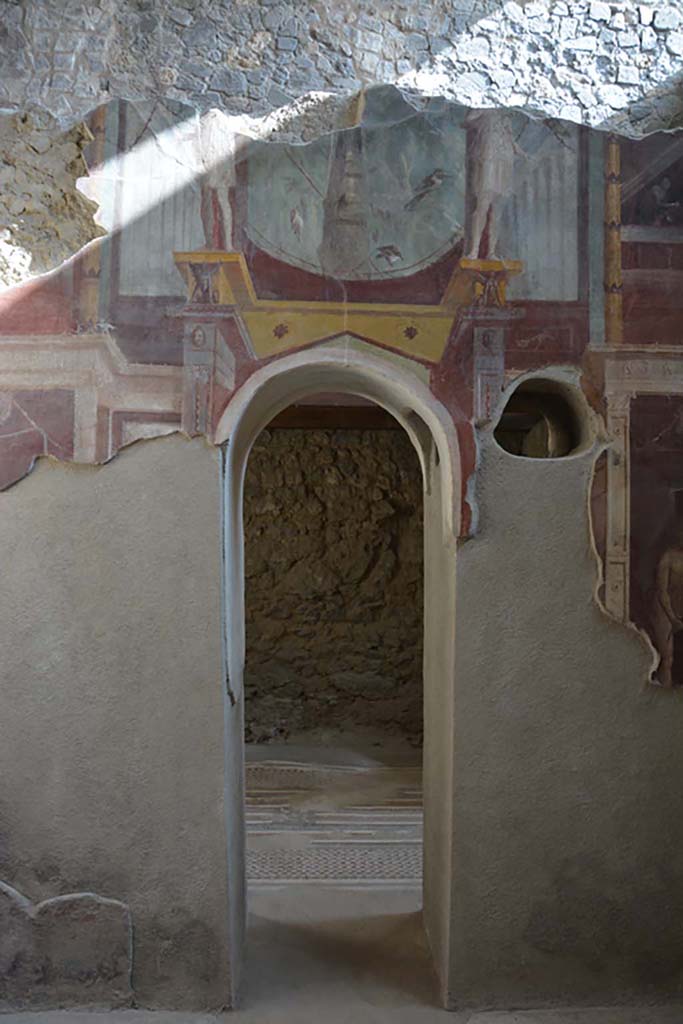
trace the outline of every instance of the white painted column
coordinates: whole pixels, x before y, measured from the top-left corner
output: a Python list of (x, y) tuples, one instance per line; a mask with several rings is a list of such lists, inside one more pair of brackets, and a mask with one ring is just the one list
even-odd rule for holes
[(96, 462), (97, 419), (98, 403), (97, 387), (93, 386), (79, 388), (75, 393), (74, 426), (74, 453), (73, 458), (75, 462), (88, 463)]

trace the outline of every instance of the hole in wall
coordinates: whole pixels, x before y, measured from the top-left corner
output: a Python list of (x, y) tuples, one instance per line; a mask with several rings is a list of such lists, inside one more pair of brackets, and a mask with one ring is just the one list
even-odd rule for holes
[(581, 401), (573, 387), (551, 379), (533, 378), (522, 382), (510, 396), (494, 431), (494, 437), (499, 446), (514, 456), (530, 458), (553, 459), (565, 457), (576, 452), (585, 446), (589, 433), (586, 414)]

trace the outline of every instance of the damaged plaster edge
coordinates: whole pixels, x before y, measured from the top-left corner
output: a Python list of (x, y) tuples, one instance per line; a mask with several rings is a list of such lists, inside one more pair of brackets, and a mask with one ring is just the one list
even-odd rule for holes
[(0, 497), (15, 490), (25, 481), (44, 466), (50, 469), (66, 470), (72, 472), (96, 472), (104, 469), (121, 455), (136, 447), (162, 441), (171, 437), (179, 437), (188, 442), (203, 441), (208, 449), (220, 450), (222, 445), (212, 440), (208, 433), (189, 434), (180, 427), (171, 426), (171, 428), (150, 437), (139, 437), (124, 442), (103, 461), (86, 461), (75, 458), (62, 458), (46, 452), (36, 454), (25, 472), (0, 490)]
[(583, 420), (584, 436), (579, 446), (568, 454), (543, 460), (555, 463), (574, 461), (585, 457), (608, 439), (603, 419), (589, 403), (581, 387), (582, 369), (571, 364), (550, 363), (543, 366), (515, 373), (508, 378), (505, 383), (487, 421), (479, 426), (475, 426), (475, 432), (489, 438), (500, 452), (511, 459), (537, 464), (542, 461), (535, 457), (520, 455), (513, 455), (501, 447), (495, 439), (494, 435), (507, 405), (514, 392), (525, 382), (536, 380), (547, 380), (565, 387), (573, 402), (576, 415)]
[(552, 364), (514, 375), (506, 384), (487, 423), (475, 428), (476, 462), (467, 487), (467, 499), (472, 510), (473, 528), (467, 540), (476, 538), (479, 508), (476, 496), (477, 479), (481, 464), (482, 439), (486, 438), (488, 443), (494, 444), (501, 453), (511, 459), (537, 463), (539, 459), (509, 454), (495, 442), (494, 434), (508, 401), (519, 385), (528, 380), (548, 379), (571, 387), (583, 413), (587, 417), (589, 434), (587, 441), (575, 451), (559, 459), (549, 460), (555, 463), (581, 460), (590, 460), (590, 470), (587, 475), (584, 496), (585, 523), (587, 540), (595, 565), (594, 585), (591, 597), (599, 612), (611, 623), (636, 636), (651, 658), (651, 664), (643, 684), (643, 691), (653, 688), (664, 690), (655, 675), (661, 659), (649, 634), (630, 619), (621, 619), (608, 608), (601, 595), (605, 585), (605, 563), (596, 544), (591, 496), (599, 459), (611, 451), (614, 440), (609, 434), (603, 415), (590, 404), (581, 386), (583, 375), (581, 368), (568, 365)]
[[(383, 90), (393, 90), (412, 109), (412, 113), (383, 122), (381, 128), (393, 127), (414, 116), (426, 113), (434, 100), (450, 107), (461, 107), (465, 109), (499, 110), (522, 115), (536, 122), (547, 121), (571, 125), (608, 135), (613, 134), (627, 140), (642, 141), (659, 134), (677, 134), (683, 132), (683, 125), (671, 127), (660, 126), (644, 132), (629, 131), (629, 109), (643, 100), (635, 101), (619, 114), (608, 120), (594, 124), (585, 119), (563, 116), (534, 104), (504, 103), (485, 96), (477, 104), (467, 91), (439, 88), (429, 91), (399, 80), (392, 82), (371, 82), (358, 89), (337, 92), (321, 90), (311, 90), (263, 114), (256, 115), (232, 110), (228, 107), (200, 106), (187, 100), (180, 101), (166, 96), (132, 96), (108, 97), (90, 107), (82, 117), (68, 124), (72, 128), (81, 122), (86, 123), (95, 111), (119, 100), (139, 107), (166, 108), (184, 106), (192, 117), (198, 118), (208, 113), (218, 112), (224, 115), (227, 130), (254, 140), (303, 146), (340, 131), (358, 127), (360, 122), (345, 123), (345, 116), (358, 97)], [(654, 91), (645, 97), (652, 100), (659, 95), (659, 91)], [(300, 132), (296, 134), (290, 130), (300, 122)], [(33, 108), (29, 104), (24, 110), (29, 114)]]
[[(452, 80), (453, 73), (437, 65), (428, 70), (414, 69), (392, 80), (371, 80), (347, 89), (311, 89), (294, 96), (281, 93), (265, 113), (252, 114), (231, 106), (229, 100), (221, 106), (200, 104), (188, 96), (171, 95), (160, 91), (143, 93), (124, 89), (114, 94), (108, 91), (99, 93), (95, 103), (71, 117), (54, 118), (55, 125), (65, 133), (88, 120), (94, 110), (117, 101), (168, 109), (184, 107), (198, 116), (217, 109), (241, 128), (237, 130), (250, 137), (302, 145), (338, 130), (343, 126), (337, 123), (322, 124), (315, 130), (321, 112), (338, 118), (358, 94), (392, 88), (418, 113), (424, 112), (433, 100), (466, 108), (506, 110), (522, 114), (533, 120), (558, 121), (638, 141), (660, 133), (674, 134), (682, 130), (683, 126), (671, 127), (664, 124), (647, 130), (638, 130), (636, 126), (642, 118), (632, 116), (632, 109), (672, 94), (673, 85), (663, 83), (635, 98), (603, 122), (590, 121), (590, 106), (575, 106), (583, 115), (578, 117), (545, 108), (533, 99), (523, 102), (505, 102), (485, 94), (474, 96), (468, 88), (459, 87)], [(42, 103), (33, 101), (0, 108), (0, 116), (31, 114), (54, 117)], [(299, 132), (294, 131), (297, 122), (301, 122)]]
[[(375, 89), (394, 88), (415, 112), (387, 123), (384, 127), (392, 127), (417, 115), (427, 113), (431, 101), (440, 101), (450, 107), (461, 107), (467, 110), (495, 110), (521, 115), (536, 123), (547, 122), (554, 124), (570, 125), (591, 132), (596, 132), (605, 137), (615, 136), (624, 141), (643, 142), (657, 135), (683, 135), (683, 124), (671, 127), (659, 126), (647, 131), (636, 132), (628, 130), (632, 123), (629, 119), (629, 109), (643, 100), (636, 101), (619, 114), (606, 121), (595, 124), (585, 119), (578, 119), (545, 110), (533, 104), (504, 103), (483, 96), (482, 102), (475, 104), (467, 93), (459, 94), (447, 94), (443, 91), (425, 92), (397, 82), (384, 84), (380, 83), (373, 84), (362, 90), (366, 93)], [(645, 99), (653, 99), (660, 95), (659, 91), (652, 91)], [(345, 94), (347, 103), (357, 96), (357, 92)], [(341, 130), (334, 127), (322, 134)], [(681, 113), (683, 117), (683, 99)], [(662, 90), (662, 95), (668, 94)]]
[[(592, 493), (599, 460), (603, 455), (608, 459), (615, 440), (609, 433), (604, 415), (592, 406), (582, 390), (582, 398), (599, 428), (592, 451), (592, 461), (584, 497), (585, 501), (584, 508), (586, 516), (587, 539), (596, 566), (595, 581), (592, 598), (600, 613), (611, 623), (636, 636), (651, 658), (651, 663), (646, 677), (643, 681), (643, 690), (648, 691), (653, 688), (658, 691), (667, 689), (655, 677), (661, 663), (661, 657), (647, 631), (638, 625), (629, 617), (621, 618), (608, 608), (604, 598), (606, 582), (606, 563), (601, 555), (596, 541), (592, 501)], [(576, 372), (579, 383), (583, 378), (584, 374), (579, 368)]]
[(17, 906), (21, 910), (29, 916), (35, 909), (35, 904), (27, 897), (8, 883), (0, 879), (0, 893)]
[[(7, 296), (14, 291), (18, 292), (28, 286), (38, 286), (47, 282), (65, 272), (71, 270), (76, 261), (91, 253), (95, 253), (98, 247), (105, 241), (111, 239), (114, 233), (101, 224), (98, 220), (99, 205), (78, 187), (79, 182), (94, 180), (89, 176), (82, 176), (76, 183), (76, 190), (87, 204), (94, 207), (93, 214), (93, 224), (98, 233), (68, 255), (59, 263), (46, 269), (28, 273), (25, 277), (17, 281), (4, 281), (0, 275), (0, 294), (7, 302)], [(114, 325), (99, 323), (94, 326), (99, 330), (114, 331)], [(13, 336), (0, 334), (0, 346), (15, 340)], [(84, 332), (72, 331), (69, 336), (77, 337)], [(2, 241), (0, 227), (0, 246)], [(27, 336), (21, 335), (22, 339)]]
[[(220, 516), (222, 521), (220, 530), (221, 594), (222, 605), (221, 618), (222, 623), (227, 622), (225, 584), (227, 568), (227, 550), (224, 525), (225, 503), (222, 498), (227, 460), (227, 450), (230, 439), (220, 442), (205, 433), (191, 434), (181, 428), (170, 425), (170, 429), (150, 437), (140, 437), (124, 442), (103, 461), (89, 462), (76, 459), (60, 458), (49, 453), (40, 453), (33, 458), (25, 473), (0, 490), (0, 502), (4, 495), (16, 490), (22, 483), (44, 468), (60, 471), (94, 473), (102, 471), (121, 456), (135, 449), (172, 438), (180, 438), (187, 443), (201, 443), (206, 450), (218, 453), (220, 475)], [(225, 645), (221, 687), (226, 693), (231, 709), (237, 705), (238, 696), (231, 682)], [(10, 896), (14, 894), (31, 906), (31, 901), (0, 880), (0, 890)], [(106, 897), (99, 897), (93, 893), (68, 894), (68, 898), (77, 895), (91, 895), (106, 902)], [(221, 627), (223, 645), (227, 644), (225, 629)]]
[(591, 497), (599, 460), (604, 455), (608, 458), (615, 440), (609, 436), (602, 416), (594, 410), (594, 414), (602, 422), (604, 431), (604, 440), (596, 447), (586, 488), (584, 509), (586, 514), (587, 539), (596, 567), (595, 581), (592, 598), (599, 611), (608, 622), (625, 630), (639, 640), (643, 649), (650, 655), (651, 662), (642, 686), (643, 691), (657, 690), (671, 692), (657, 680), (656, 675), (661, 663), (661, 657), (647, 631), (639, 626), (630, 618), (621, 618), (608, 608), (603, 596), (606, 584), (606, 563), (600, 553), (595, 537), (594, 517)]
[[(124, 911), (128, 924), (132, 927), (132, 917), (129, 904), (119, 899), (103, 896), (90, 890), (81, 890), (62, 894), (34, 902), (8, 883), (0, 879), (0, 893), (4, 894), (7, 898), (33, 919), (37, 918), (44, 909), (65, 904), (69, 902), (91, 900), (99, 905), (112, 907)], [(132, 958), (132, 946), (130, 952)]]
[[(117, 1006), (122, 1007), (132, 1005), (133, 994), (134, 946), (134, 931), (131, 907), (127, 902), (116, 898), (104, 896), (91, 890), (81, 890), (62, 894), (37, 901), (33, 901), (7, 882), (0, 879), (0, 894), (30, 922), (37, 923), (44, 914), (55, 908), (88, 904), (121, 912), (124, 918), (127, 944), (125, 979), (128, 994)], [(20, 1012), (27, 1012), (23, 1006), (20, 1010), (13, 1010), (11, 1006), (6, 1009), (0, 1007), (0, 1017), (3, 1013)], [(95, 1001), (91, 1005), (95, 1007), (103, 1006), (100, 1002)], [(79, 1004), (83, 1009), (87, 1009), (87, 1004)]]
[[(263, 115), (235, 113), (220, 107), (203, 108), (187, 102), (188, 120), (196, 121), (207, 114), (222, 114), (224, 132), (234, 138), (302, 147), (341, 132), (352, 131), (363, 122), (353, 120), (353, 108), (358, 106), (358, 96), (380, 90), (394, 90), (413, 111), (382, 122), (381, 127), (388, 129), (425, 114), (432, 100), (441, 100), (447, 109), (458, 107), (472, 109), (465, 94), (446, 95), (444, 91), (428, 93), (397, 83), (371, 83), (359, 91), (342, 93), (311, 91)], [(28, 282), (36, 282), (50, 273), (65, 268), (71, 259), (85, 255), (94, 242), (109, 237), (116, 231), (124, 229), (126, 225), (108, 226), (106, 213), (97, 195), (99, 175), (104, 164), (87, 167), (81, 152), (84, 174), (75, 177), (73, 189), (90, 216), (89, 239), (52, 267), (35, 271), (31, 269), (36, 252), (32, 246), (22, 245), (18, 226), (8, 225), (4, 242), (8, 266), (13, 265), (13, 273), (0, 283), (0, 292), (9, 291)], [(597, 131), (604, 135), (616, 134), (621, 138), (643, 140), (652, 135), (664, 133), (674, 135), (680, 132), (680, 128), (662, 128), (638, 135), (627, 132), (623, 117), (615, 124), (591, 125), (569, 118), (562, 118), (528, 105), (510, 105), (489, 101), (480, 109), (503, 110), (526, 117), (535, 122), (543, 121)], [(92, 136), (86, 124), (96, 111), (117, 100), (110, 99), (89, 108), (88, 112), (58, 133), (60, 141), (76, 127), (84, 133), (83, 146)], [(149, 109), (148, 122), (159, 107), (180, 106), (179, 102), (166, 97), (125, 99), (134, 106)], [(217, 154), (213, 163), (191, 169), (193, 181), (219, 164), (226, 154)], [(17, 117), (30, 117), (36, 106), (28, 106), (23, 110), (12, 111)], [(150, 124), (146, 123), (141, 138), (145, 136)], [(299, 126), (297, 133), (290, 130), (295, 125)]]
[[(534, 103), (505, 103), (484, 95), (475, 103), (471, 94), (454, 90), (435, 89), (431, 91), (398, 81), (395, 83), (371, 85), (368, 89), (392, 86), (400, 92), (404, 100), (418, 112), (425, 112), (430, 101), (437, 100), (456, 106), (481, 110), (502, 110), (523, 115), (536, 122), (544, 121), (567, 124), (606, 135), (615, 135), (625, 140), (640, 142), (660, 134), (674, 135), (683, 132), (683, 124), (673, 126), (662, 124), (647, 130), (636, 130), (635, 125), (639, 122), (630, 116), (630, 110), (646, 101), (652, 101), (670, 94), (670, 90), (663, 88), (654, 89), (639, 99), (634, 99), (628, 106), (604, 121), (593, 122), (586, 116), (580, 118), (545, 109)], [(583, 113), (587, 114), (589, 108), (583, 108)], [(683, 117), (683, 100), (680, 111)]]

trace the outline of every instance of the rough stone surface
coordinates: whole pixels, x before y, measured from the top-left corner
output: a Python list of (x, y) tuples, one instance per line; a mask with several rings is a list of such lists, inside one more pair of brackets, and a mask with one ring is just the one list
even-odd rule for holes
[[(671, 125), (670, 104), (659, 97), (678, 97), (679, 63), (666, 38), (680, 27), (681, 14), (676, 4), (652, 8), (629, 1), (547, 0), (525, 4), (495, 0), (442, 0), (417, 7), (408, 0), (340, 0), (310, 0), (303, 4), (250, 0), (181, 0), (172, 6), (163, 0), (95, 0), (36, 0), (30, 3), (1, 0), (0, 104), (9, 109), (25, 109), (38, 103), (69, 124), (97, 104), (114, 97), (184, 101), (202, 110), (217, 105), (233, 112), (258, 116), (311, 92), (350, 93), (362, 86), (393, 83), (422, 96), (442, 95), (465, 102), (460, 80), (463, 73), (510, 69), (514, 79), (504, 84), (490, 77), (477, 96), (480, 103), (522, 106), (558, 117), (565, 108), (579, 108), (581, 121), (595, 125), (614, 121), (614, 111), (594, 89), (615, 82), (615, 60), (626, 57), (640, 77), (629, 82), (628, 104), (648, 99), (645, 110), (621, 117), (622, 124), (637, 133)], [(642, 30), (654, 23), (657, 38), (643, 41)], [(246, 73), (255, 70), (261, 75), (256, 89)]]
[(304, 730), (346, 730), (365, 727), (419, 741), (422, 727), (422, 482), (417, 458), (406, 435), (400, 430), (273, 430), (263, 432), (250, 457), (245, 487), (247, 650), (246, 691), (247, 739), (258, 741), (284, 738)]
[(91, 137), (83, 123), (63, 132), (52, 117), (45, 112), (35, 111), (31, 114), (0, 115), (0, 282), (10, 286), (28, 277), (53, 268), (72, 255), (87, 242), (103, 233), (93, 220), (97, 207), (76, 189), (76, 180), (87, 172), (82, 150)]
[(0, 882), (0, 1006), (1, 1010), (78, 1005), (122, 1006), (131, 1003), (132, 933), (129, 909), (125, 904), (89, 893), (77, 893), (46, 900), (36, 906), (7, 884)]

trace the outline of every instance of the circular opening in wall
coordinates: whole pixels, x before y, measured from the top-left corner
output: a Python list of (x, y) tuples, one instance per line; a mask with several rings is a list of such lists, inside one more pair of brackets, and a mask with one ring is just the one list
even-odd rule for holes
[(494, 431), (495, 441), (507, 452), (516, 456), (531, 458), (560, 458), (570, 455), (585, 445), (588, 432), (585, 410), (580, 398), (572, 387), (553, 380), (534, 378), (521, 383), (511, 395)]

